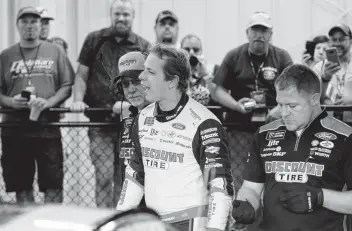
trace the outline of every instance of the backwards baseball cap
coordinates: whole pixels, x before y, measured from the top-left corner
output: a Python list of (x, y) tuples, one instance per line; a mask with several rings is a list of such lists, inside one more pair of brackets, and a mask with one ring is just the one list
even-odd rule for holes
[(40, 13), (41, 17), (41, 19), (54, 20), (54, 17), (53, 19), (52, 15), (50, 15), (47, 9), (42, 7), (36, 7), (36, 10)]
[(351, 39), (352, 37), (352, 33), (350, 27), (345, 24), (340, 23), (335, 25), (329, 30), (328, 35), (330, 36), (337, 31), (342, 31), (345, 35), (350, 37)]
[(156, 19), (156, 24), (161, 21), (167, 18), (171, 18), (172, 19), (176, 22), (178, 22), (178, 18), (173, 12), (168, 10), (163, 10), (165, 11), (161, 11), (158, 15)]
[(32, 15), (36, 16), (40, 18), (41, 17), (40, 12), (38, 12), (34, 7), (26, 6), (28, 7), (23, 7), (18, 11), (17, 16), (17, 20), (21, 18), (26, 15)]
[(122, 77), (138, 78), (140, 74), (144, 69), (145, 55), (140, 52), (134, 51), (135, 52), (130, 52), (124, 55), (119, 59), (118, 64), (119, 73), (115, 80), (114, 79), (114, 83), (118, 82)]
[(256, 12), (252, 14), (250, 18), (249, 23), (247, 28), (249, 28), (258, 25), (263, 26), (269, 28), (273, 28), (272, 21), (271, 23), (271, 18), (267, 13), (263, 12)]

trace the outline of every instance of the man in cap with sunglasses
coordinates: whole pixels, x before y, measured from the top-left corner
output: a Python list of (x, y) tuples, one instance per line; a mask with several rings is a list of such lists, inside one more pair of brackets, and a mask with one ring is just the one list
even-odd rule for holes
[[(145, 88), (141, 85), (141, 81), (139, 78), (140, 74), (144, 71), (144, 63), (146, 59), (146, 54), (135, 51), (134, 52), (130, 52), (124, 55), (119, 59), (118, 66), (120, 72), (114, 82), (119, 90), (119, 91), (124, 93), (124, 98), (129, 104), (124, 104), (123, 101), (119, 101), (113, 106), (120, 111), (120, 117), (122, 122), (123, 128), (121, 131), (117, 154), (118, 155), (115, 159), (117, 163), (119, 171), (118, 178), (115, 183), (119, 184), (120, 188), (117, 192), (121, 192), (123, 183), (125, 178), (125, 170), (131, 157), (134, 153), (134, 149), (131, 138), (131, 129), (133, 122), (139, 111), (145, 107), (148, 103), (145, 98)], [(121, 197), (117, 194), (117, 198)]]

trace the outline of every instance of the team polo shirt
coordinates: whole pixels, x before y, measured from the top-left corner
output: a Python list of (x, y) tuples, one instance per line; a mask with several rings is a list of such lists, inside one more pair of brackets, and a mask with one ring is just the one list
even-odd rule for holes
[(332, 117), (327, 116), (325, 111), (319, 115), (304, 129), (299, 137), (295, 133), (287, 130), (282, 120), (277, 120), (261, 127), (254, 137), (254, 141), (250, 151), (247, 164), (245, 168), (244, 179), (248, 181), (260, 183), (265, 183), (263, 202), (264, 206), (263, 219), (260, 226), (263, 230), (282, 230), (293, 231), (298, 230), (313, 231), (317, 230), (328, 231), (343, 230), (343, 221), (344, 215), (324, 208), (319, 208), (310, 213), (300, 214), (293, 213), (285, 209), (282, 205), (279, 199), (284, 186), (291, 183), (298, 183), (307, 184), (314, 187), (341, 191), (346, 183), (349, 191), (352, 189), (352, 152), (351, 148), (352, 138), (352, 128), (340, 121)]

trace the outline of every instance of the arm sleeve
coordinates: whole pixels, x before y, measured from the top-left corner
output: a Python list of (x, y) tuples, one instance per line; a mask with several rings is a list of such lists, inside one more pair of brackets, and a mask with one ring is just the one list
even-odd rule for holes
[(245, 180), (257, 183), (264, 183), (265, 181), (265, 173), (262, 162), (260, 154), (259, 143), (259, 132), (257, 131), (254, 135), (252, 143), (250, 149), (248, 153), (247, 163), (246, 163), (243, 176), (244, 180)]
[(219, 86), (221, 86), (227, 88), (232, 85), (226, 84), (230, 80), (228, 79), (233, 78), (233, 67), (234, 65), (232, 61), (231, 61), (233, 58), (233, 54), (232, 52), (228, 52), (222, 62), (220, 66), (216, 72), (213, 82), (214, 83)]
[(88, 34), (86, 38), (85, 39), (80, 52), (78, 60), (79, 63), (84, 65), (88, 67), (91, 67), (93, 63), (95, 57), (92, 57), (94, 52), (94, 37), (92, 34)]
[(139, 130), (138, 125), (138, 115), (134, 121), (132, 127), (131, 133), (131, 137), (135, 151), (130, 160), (130, 164), (126, 168), (125, 178), (122, 190), (116, 209), (119, 211), (125, 211), (137, 207), (142, 199), (144, 194), (144, 168), (142, 158), (141, 146), (140, 145), (138, 133)]
[(345, 144), (345, 151), (344, 155), (345, 159), (344, 164), (344, 174), (347, 187), (347, 190), (352, 190), (352, 151), (350, 146), (352, 142), (352, 135), (351, 135), (346, 139)]
[(58, 66), (59, 88), (66, 87), (64, 86), (69, 86), (73, 85), (74, 80), (74, 76), (75, 76), (73, 68), (69, 59), (62, 49), (60, 48), (58, 48), (58, 54), (59, 52), (58, 59)]
[(193, 144), (195, 156), (198, 156), (201, 169), (202, 169), (205, 182), (210, 189), (210, 195), (208, 209), (208, 220), (207, 227), (221, 230), (225, 229), (229, 215), (231, 206), (231, 199), (233, 195), (233, 182), (231, 172), (227, 135), (220, 122), (213, 119), (209, 119), (200, 124), (197, 134), (193, 141)]
[(289, 54), (286, 50), (283, 50), (283, 54), (281, 58), (282, 58), (281, 61), (281, 62), (283, 66), (282, 70), (286, 68), (288, 66), (292, 64), (293, 64), (293, 62), (291, 56)]

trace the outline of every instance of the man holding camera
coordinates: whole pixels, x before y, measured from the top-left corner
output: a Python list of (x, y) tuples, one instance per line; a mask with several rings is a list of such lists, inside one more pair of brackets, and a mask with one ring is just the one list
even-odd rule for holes
[(45, 194), (44, 202), (62, 202), (63, 172), (63, 156), (60, 127), (51, 127), (45, 128), (35, 126), (34, 122), (28, 120), (54, 122), (59, 120), (59, 114), (40, 114), (43, 110), (61, 105), (70, 95), (73, 82), (74, 74), (72, 67), (63, 50), (53, 44), (40, 41), (39, 36), (41, 25), (39, 12), (34, 7), (24, 7), (19, 10), (16, 24), (20, 37), (20, 42), (4, 50), (0, 55), (0, 106), (7, 108), (13, 108), (17, 110), (30, 108), (31, 114), (26, 110), (12, 114), (6, 114), (2, 117), (4, 122), (17, 122), (20, 126), (14, 127), (2, 128), (1, 138), (3, 155), (1, 161), (7, 192), (16, 192), (16, 198), (18, 203), (34, 202), (32, 186), (35, 172), (35, 164), (38, 169), (39, 190)]
[[(215, 76), (213, 82), (217, 85), (212, 88), (212, 96), (215, 101), (232, 110), (227, 116), (226, 121), (247, 124), (250, 122), (252, 117), (251, 108), (253, 108), (254, 100), (250, 99), (251, 97), (257, 99), (256, 104), (271, 106), (276, 104), (275, 98), (276, 94), (273, 84), (274, 80), (292, 61), (290, 56), (287, 51), (270, 44), (273, 31), (273, 27), (270, 16), (263, 12), (256, 12), (251, 17), (246, 31), (249, 42), (238, 47), (228, 52)], [(239, 167), (243, 165), (245, 161), (253, 135), (254, 130), (248, 128), (248, 125), (234, 129), (228, 130), (230, 145), (232, 169), (234, 173), (240, 171)], [(235, 187), (237, 191), (242, 183), (242, 172), (234, 177)], [(248, 107), (244, 107), (249, 103)]]
[(352, 71), (351, 54), (352, 34), (351, 30), (347, 25), (343, 24), (338, 24), (329, 29), (329, 44), (330, 48), (336, 49), (336, 56), (335, 61), (326, 60), (322, 61), (315, 66), (314, 69), (322, 79), (323, 89), (322, 100), (324, 104), (352, 104)]
[(198, 102), (204, 105), (208, 105), (211, 99), (209, 87), (210, 81), (214, 78), (215, 70), (215, 65), (210, 65), (206, 63), (203, 56), (203, 52), (201, 40), (198, 36), (191, 34), (187, 34), (181, 41), (181, 48), (188, 52), (190, 56), (191, 75), (189, 81), (189, 86), (188, 95), (194, 99)]

